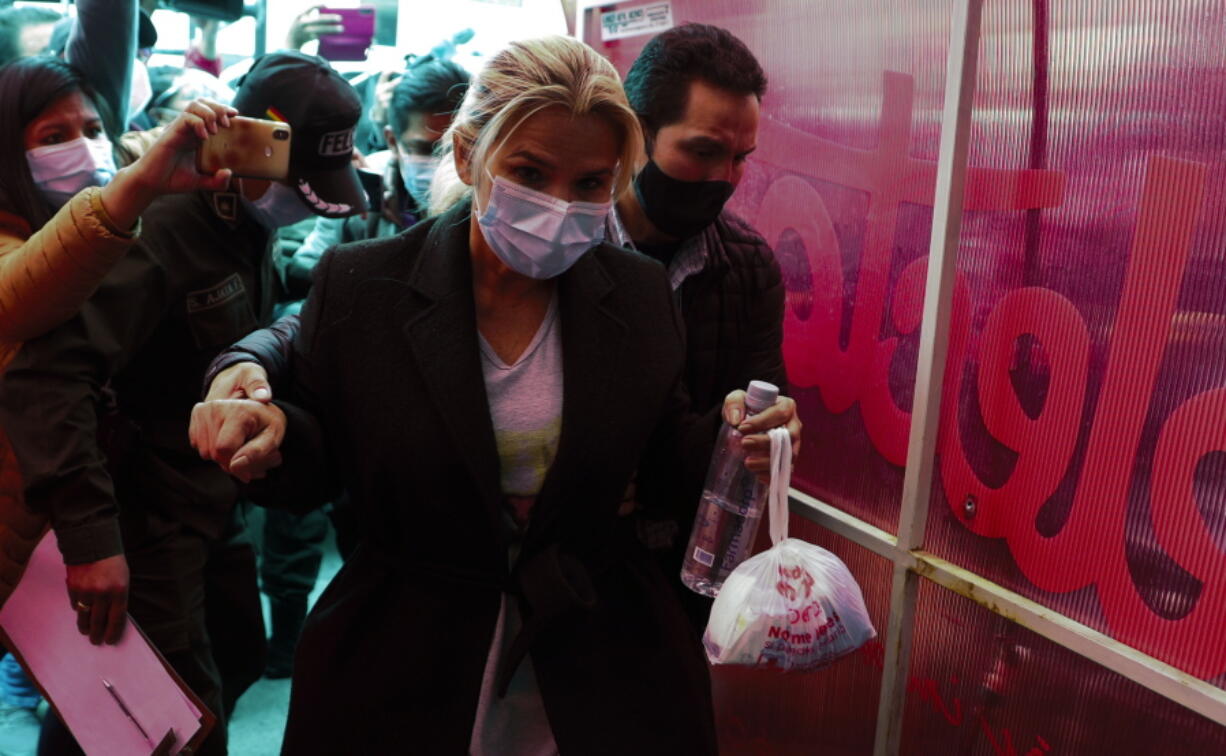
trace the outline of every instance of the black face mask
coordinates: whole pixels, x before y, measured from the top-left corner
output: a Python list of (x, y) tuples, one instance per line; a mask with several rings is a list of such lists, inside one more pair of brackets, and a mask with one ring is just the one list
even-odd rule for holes
[(714, 222), (733, 193), (735, 187), (728, 181), (683, 181), (666, 175), (653, 160), (649, 160), (634, 182), (636, 194), (647, 218), (661, 231), (671, 236), (681, 239), (689, 238)]

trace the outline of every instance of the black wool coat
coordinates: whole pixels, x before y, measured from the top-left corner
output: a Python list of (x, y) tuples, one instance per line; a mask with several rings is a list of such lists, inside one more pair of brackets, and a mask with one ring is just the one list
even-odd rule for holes
[(392, 753), (465, 754), (470, 741), (482, 676), (503, 590), (518, 602), (526, 628), (500, 662), (504, 678), (514, 670), (519, 651), (530, 654), (554, 736), (563, 754), (703, 754), (716, 752), (707, 663), (670, 586), (616, 510), (643, 455), (676, 459), (676, 470), (701, 477), (717, 430), (718, 412), (693, 416), (683, 385), (685, 331), (660, 265), (641, 256), (605, 244), (586, 253), (558, 282), (564, 389), (562, 427), (557, 455), (536, 501), (517, 562), (508, 568), (508, 539), (500, 512), (499, 464), (479, 357), (468, 238), (470, 210), (464, 205), (395, 237), (339, 247), (324, 256), (295, 341), (289, 394), (279, 404), (288, 416), (282, 466), (252, 492), (260, 503), (306, 507), (321, 504), (343, 487), (349, 491), (363, 530), (363, 543), (327, 589), (309, 617), (298, 648), (284, 754)]

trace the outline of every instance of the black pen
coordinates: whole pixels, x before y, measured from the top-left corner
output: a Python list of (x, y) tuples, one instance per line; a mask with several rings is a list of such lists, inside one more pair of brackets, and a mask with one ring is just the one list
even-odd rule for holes
[(130, 711), (112, 684), (104, 678), (101, 679), (104, 686), (121, 710), (135, 726), (151, 747), (154, 745), (148, 734)]

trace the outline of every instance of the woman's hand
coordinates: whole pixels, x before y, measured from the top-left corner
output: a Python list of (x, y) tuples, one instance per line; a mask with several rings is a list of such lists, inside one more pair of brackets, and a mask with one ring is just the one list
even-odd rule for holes
[(214, 461), (228, 473), (245, 483), (265, 477), (267, 471), (281, 464), (279, 448), (285, 434), (286, 418), (283, 411), (274, 404), (246, 399), (217, 399), (196, 404), (192, 411), (189, 435), (192, 445), (203, 459)]
[(235, 109), (202, 98), (194, 101), (165, 129), (159, 138), (135, 163), (122, 169), (102, 191), (101, 199), (108, 214), (121, 229), (131, 228), (152, 201), (163, 194), (187, 192), (197, 190), (222, 191), (228, 186), (231, 173), (230, 169), (221, 169), (211, 176), (200, 174), (196, 168), (196, 155), (199, 144), (220, 129), (230, 127), (230, 118), (238, 114)]
[(200, 143), (230, 125), (230, 118), (238, 115), (238, 110), (201, 97), (192, 102), (165, 130), (160, 138), (129, 168), (135, 178), (156, 194), (185, 192), (201, 189), (216, 191), (225, 190), (231, 175), (229, 169), (222, 169), (212, 176), (200, 174), (196, 168), (196, 154)]
[(129, 572), (125, 557), (121, 554), (89, 563), (66, 566), (67, 574), (66, 581), (69, 599), (76, 616), (78, 629), (84, 635), (89, 635), (91, 643), (97, 645), (103, 642), (114, 645), (120, 639), (125, 624), (129, 581)]
[(216, 375), (210, 385), (205, 400), (206, 402), (217, 399), (251, 399), (266, 403), (272, 401), (272, 394), (265, 369), (258, 362), (239, 362), (227, 368)]
[(766, 432), (775, 427), (786, 427), (791, 438), (793, 463), (797, 458), (800, 450), (802, 424), (796, 414), (796, 403), (791, 397), (780, 397), (775, 404), (762, 412), (748, 418), (745, 404), (746, 391), (736, 390), (726, 397), (723, 409), (723, 419), (743, 434), (742, 445), (746, 453), (745, 467), (752, 472), (764, 483), (769, 483), (770, 457), (770, 439)]
[(322, 5), (316, 5), (307, 9), (295, 17), (287, 34), (286, 47), (293, 50), (299, 50), (310, 41), (316, 40), (321, 36), (331, 34), (339, 34), (343, 32), (342, 17), (337, 14), (321, 14)]

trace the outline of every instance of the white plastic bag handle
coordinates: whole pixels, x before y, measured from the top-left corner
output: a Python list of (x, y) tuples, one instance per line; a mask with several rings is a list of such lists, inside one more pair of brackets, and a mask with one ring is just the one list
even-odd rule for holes
[(770, 534), (772, 546), (777, 545), (788, 537), (788, 495), (792, 470), (792, 445), (789, 432), (785, 427), (778, 427), (770, 430), (768, 434), (771, 442), (770, 467), (771, 478), (768, 494), (768, 509), (770, 520)]

